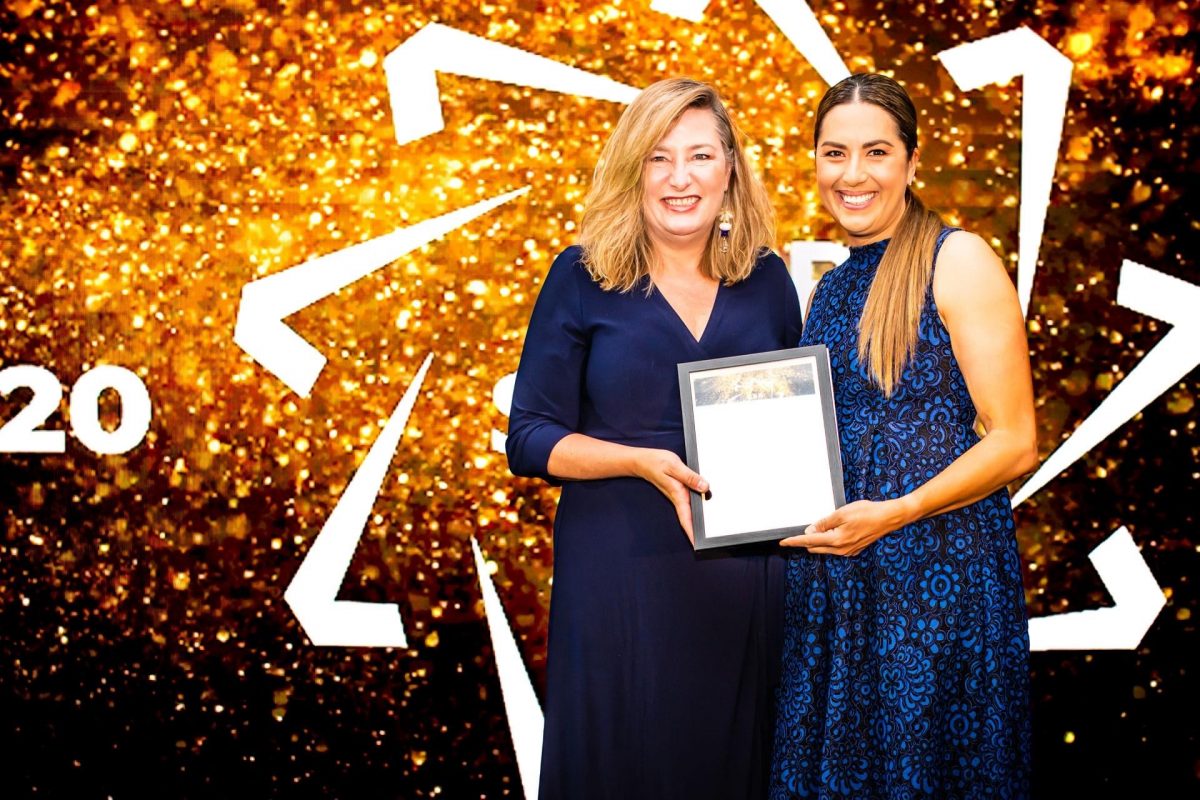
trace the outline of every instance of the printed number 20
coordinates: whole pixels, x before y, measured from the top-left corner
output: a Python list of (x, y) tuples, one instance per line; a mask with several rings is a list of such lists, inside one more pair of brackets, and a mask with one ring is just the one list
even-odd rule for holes
[[(72, 431), (84, 446), (100, 454), (119, 454), (129, 451), (144, 439), (151, 420), (151, 402), (145, 385), (136, 374), (125, 368), (112, 365), (101, 365), (85, 372), (72, 387), (69, 402), (69, 417)], [(65, 431), (38, 429), (59, 406), (63, 392), (59, 379), (46, 368), (32, 365), (17, 365), (0, 370), (0, 395), (7, 395), (15, 389), (25, 387), (33, 389), (33, 396), (28, 405), (0, 428), (0, 452), (65, 453)], [(116, 430), (108, 431), (100, 425), (98, 399), (107, 388), (116, 391), (121, 400), (121, 418)]]

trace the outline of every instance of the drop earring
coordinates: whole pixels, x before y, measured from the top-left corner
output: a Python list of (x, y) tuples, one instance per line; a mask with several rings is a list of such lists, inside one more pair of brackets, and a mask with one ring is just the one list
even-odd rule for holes
[(729, 253), (729, 244), (730, 232), (732, 228), (733, 216), (733, 212), (727, 208), (720, 212), (718, 226), (720, 241), (720, 250), (723, 255)]

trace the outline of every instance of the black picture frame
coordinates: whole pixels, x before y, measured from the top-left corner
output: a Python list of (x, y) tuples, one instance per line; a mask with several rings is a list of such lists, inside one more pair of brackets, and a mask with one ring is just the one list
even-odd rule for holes
[(824, 344), (776, 351), (682, 363), (677, 365), (688, 466), (709, 480), (713, 496), (709, 501), (692, 492), (691, 505), (696, 550), (778, 540), (802, 532), (806, 527), (845, 503), (839, 440), (828, 351)]

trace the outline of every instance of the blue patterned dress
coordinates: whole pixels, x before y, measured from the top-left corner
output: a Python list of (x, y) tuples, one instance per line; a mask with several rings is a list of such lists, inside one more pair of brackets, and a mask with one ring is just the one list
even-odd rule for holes
[[(788, 560), (784, 656), (770, 792), (770, 798), (869, 798), (873, 800), (1023, 798), (1029, 795), (1028, 633), (1014, 523), (1007, 491), (1003, 489), (971, 505), (909, 525), (879, 539), (853, 558), (797, 552)], [(973, 429), (976, 412), (929, 288), (920, 321), (919, 342), (894, 394), (887, 398), (871, 383), (857, 357), (858, 325), (870, 285), (887, 241), (851, 249), (851, 258), (821, 279), (800, 344), (826, 344), (830, 352), (847, 501), (900, 498), (935, 476), (979, 439)], [(938, 249), (952, 229), (946, 228), (938, 238)]]

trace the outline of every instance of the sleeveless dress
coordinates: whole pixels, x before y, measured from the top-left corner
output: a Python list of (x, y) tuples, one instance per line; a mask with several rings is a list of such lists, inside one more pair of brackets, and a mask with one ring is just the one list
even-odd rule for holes
[[(550, 611), (540, 800), (740, 800), (766, 796), (782, 631), (783, 560), (774, 546), (697, 554), (683, 533), (672, 505), (648, 480), (622, 477), (564, 482), (554, 522), (554, 572)], [(706, 329), (697, 340), (660, 293), (603, 291), (583, 267), (580, 247), (570, 247), (553, 264), (536, 300), (517, 374), (507, 444), (509, 467), (516, 474), (548, 478), (547, 462), (554, 444), (573, 431), (624, 445), (668, 449), (684, 458), (685, 446), (676, 364), (683, 362), (794, 347), (800, 336), (801, 314), (794, 286), (779, 255), (764, 253), (749, 278), (719, 288)]]
[[(1014, 523), (1007, 491), (1003, 488), (976, 503), (892, 531), (852, 558), (796, 552), (787, 559), (784, 654), (770, 791), (770, 798), (870, 798), (874, 800), (1028, 798), (1030, 754), (1028, 632)], [(920, 320), (919, 343), (891, 398), (882, 395), (857, 359), (858, 327), (866, 296), (888, 241), (852, 248), (850, 259), (823, 277), (814, 296), (800, 344), (826, 344), (830, 353), (847, 502), (900, 498), (935, 476), (979, 439), (973, 428), (976, 412), (935, 305), (931, 283)], [(945, 228), (937, 240), (938, 251), (953, 229)]]

